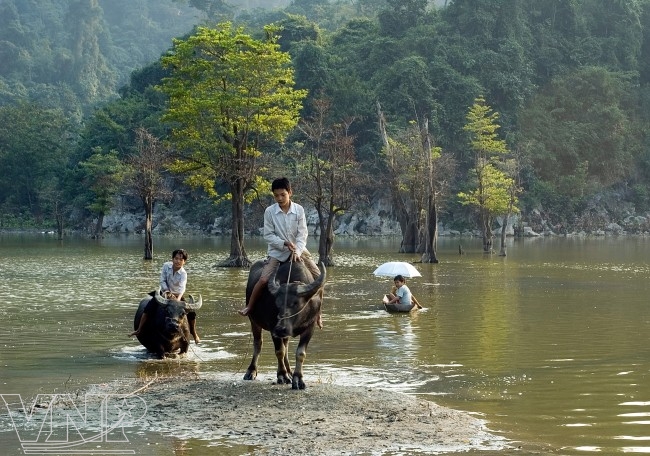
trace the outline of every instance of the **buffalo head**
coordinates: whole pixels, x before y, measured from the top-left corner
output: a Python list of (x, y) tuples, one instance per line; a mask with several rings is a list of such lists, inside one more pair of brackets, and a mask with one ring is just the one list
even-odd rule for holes
[(181, 327), (187, 320), (185, 308), (182, 304), (171, 301), (167, 301), (166, 303), (161, 305), (163, 319), (161, 328), (160, 329), (161, 333), (170, 338), (172, 338), (181, 333)]
[(321, 273), (316, 279), (309, 283), (295, 282), (288, 282), (281, 285), (276, 279), (276, 274), (271, 277), (268, 284), (268, 289), (273, 297), (278, 313), (276, 326), (271, 330), (274, 336), (281, 337), (296, 336), (302, 333), (306, 326), (312, 326), (320, 311), (323, 294), (322, 290), (326, 279), (326, 270), (322, 262), (319, 266)]

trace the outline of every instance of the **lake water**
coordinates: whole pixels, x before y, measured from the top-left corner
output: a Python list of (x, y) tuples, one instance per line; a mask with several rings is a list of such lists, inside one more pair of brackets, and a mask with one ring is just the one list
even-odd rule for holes
[[(589, 454), (650, 453), (650, 238), (562, 238), (509, 240), (508, 257), (484, 256), (479, 240), (461, 239), (466, 255), (457, 255), (459, 239), (440, 239), (438, 264), (416, 264), (423, 276), (407, 282), (425, 310), (412, 315), (391, 315), (382, 310), (380, 299), (392, 281), (372, 276), (372, 271), (384, 261), (415, 261), (416, 255), (397, 254), (399, 239), (337, 239), (334, 253), (337, 266), (329, 268), (324, 311), (325, 329), (316, 333), (309, 348), (304, 374), (307, 384), (319, 382), (393, 389), (420, 396), (449, 407), (476, 413), (487, 421), (489, 429), (536, 454), (585, 455)], [(75, 238), (58, 241), (50, 235), (18, 235), (0, 234), (0, 278), (4, 288), (0, 313), (0, 393), (32, 397), (39, 393), (73, 392), (114, 379), (146, 375), (181, 365), (201, 373), (223, 372), (242, 376), (249, 362), (251, 347), (248, 321), (235, 313), (243, 305), (247, 270), (214, 267), (229, 252), (229, 238), (155, 238), (155, 261), (142, 261), (143, 241), (138, 237), (117, 237), (97, 241)], [(187, 361), (149, 361), (141, 345), (127, 337), (138, 301), (157, 284), (160, 267), (178, 246), (188, 249), (188, 291), (202, 293), (204, 301), (197, 323), (203, 344), (191, 348)], [(155, 454), (214, 455), (210, 440), (194, 436), (158, 436), (151, 432), (145, 434), (148, 455), (155, 441)], [(0, 455), (23, 455), (19, 441), (5, 419), (0, 421)], [(275, 358), (267, 334), (258, 377), (263, 381), (275, 378)], [(262, 239), (248, 239), (246, 248), (251, 259), (262, 258), (265, 248)], [(232, 447), (227, 454), (237, 455), (252, 450)], [(310, 250), (316, 251), (315, 240), (310, 239)]]

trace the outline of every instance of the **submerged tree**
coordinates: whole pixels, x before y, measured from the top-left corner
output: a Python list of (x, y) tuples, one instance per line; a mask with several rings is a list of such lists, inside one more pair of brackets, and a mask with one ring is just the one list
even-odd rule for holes
[(425, 163), (426, 176), (423, 180), (425, 191), (426, 200), (425, 207), (425, 224), (422, 231), (421, 237), (423, 245), (422, 260), (423, 263), (438, 263), (437, 255), (438, 219), (438, 209), (437, 200), (438, 188), (436, 188), (436, 163), (441, 156), (441, 148), (433, 146), (429, 131), (428, 120), (425, 119), (420, 132), (421, 138), (422, 152)]
[(429, 132), (428, 121), (414, 121), (405, 129), (397, 133), (393, 139), (388, 135), (386, 121), (380, 107), (377, 103), (380, 131), (384, 145), (382, 153), (387, 171), (385, 178), (402, 233), (401, 253), (422, 253), (422, 262), (437, 263), (436, 249), (437, 237), (437, 196), (439, 189), (436, 166), (441, 156), (441, 148), (433, 145)]
[(508, 222), (512, 214), (519, 212), (518, 203), (518, 195), (521, 193), (522, 189), (520, 181), (520, 170), (521, 164), (520, 155), (516, 154), (514, 157), (503, 160), (502, 169), (506, 174), (512, 178), (511, 185), (507, 190), (508, 194), (507, 210), (505, 214), (503, 214), (503, 222), (501, 228), (500, 251), (498, 256), (506, 256), (506, 237)]
[(470, 170), (470, 179), (473, 183), (474, 187), (466, 192), (462, 192), (458, 194), (462, 204), (474, 206), (477, 210), (483, 241), (483, 249), (485, 253), (492, 253), (493, 232), (492, 227), (493, 220), (496, 215), (506, 215), (504, 223), (507, 223), (507, 215), (517, 209), (515, 205), (517, 201), (514, 180), (504, 169), (504, 159), (508, 151), (506, 142), (498, 137), (496, 132), (499, 127), (497, 123), (498, 113), (494, 112), (486, 103), (484, 98), (478, 97), (467, 115), (467, 122), (463, 129), (469, 133), (469, 140), (470, 148), (474, 155), (474, 166)]
[(328, 266), (334, 265), (332, 253), (334, 242), (334, 224), (337, 217), (363, 200), (361, 190), (365, 183), (365, 178), (355, 157), (354, 138), (348, 131), (354, 118), (335, 124), (328, 120), (330, 109), (330, 101), (319, 97), (313, 103), (313, 116), (299, 123), (299, 128), (306, 138), (304, 146), (305, 158), (299, 162), (299, 179), (304, 190), (304, 195), (313, 203), (318, 215), (319, 231), (319, 261)]
[[(214, 199), (230, 198), (232, 205), (231, 256), (220, 265), (234, 267), (251, 265), (244, 248), (244, 227), (243, 212), (246, 193), (254, 188), (263, 169), (262, 150), (265, 145), (281, 143), (298, 122), (302, 101), (306, 95), (306, 91), (294, 89), (294, 75), (289, 54), (280, 51), (275, 28), (266, 26), (266, 40), (259, 41), (244, 33), (242, 28), (234, 29), (230, 23), (222, 23), (215, 29), (199, 27), (195, 34), (184, 40), (176, 40), (172, 51), (162, 59), (163, 66), (171, 70), (171, 76), (164, 79), (161, 88), (170, 98), (163, 119), (172, 125), (171, 142), (181, 156), (170, 165), (171, 170), (185, 175), (189, 186), (202, 188)], [(216, 186), (219, 182), (227, 185), (230, 193), (218, 194)]]
[(382, 152), (387, 170), (386, 181), (389, 188), (392, 205), (397, 217), (402, 233), (402, 240), (399, 253), (414, 253), (416, 249), (422, 207), (415, 186), (411, 185), (411, 175), (420, 173), (422, 163), (413, 156), (412, 150), (401, 143), (393, 139), (388, 135), (387, 124), (379, 103), (377, 103), (380, 133), (383, 141), (383, 148)]
[(44, 206), (54, 219), (57, 233), (57, 240), (63, 240), (64, 222), (65, 217), (70, 214), (70, 206), (66, 199), (65, 178), (70, 170), (63, 170), (60, 177), (55, 177), (43, 187), (39, 195)]
[(145, 231), (144, 260), (153, 260), (153, 238), (152, 234), (153, 224), (153, 212), (156, 201), (171, 197), (171, 192), (165, 182), (164, 171), (170, 155), (168, 149), (155, 137), (144, 128), (137, 128), (136, 133), (136, 141), (137, 153), (129, 157), (130, 172), (128, 182), (129, 187), (142, 201), (145, 212)]

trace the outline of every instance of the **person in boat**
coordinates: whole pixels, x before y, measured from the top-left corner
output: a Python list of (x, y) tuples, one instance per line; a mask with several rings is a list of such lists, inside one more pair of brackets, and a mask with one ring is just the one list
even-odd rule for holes
[[(187, 273), (184, 266), (188, 259), (188, 253), (183, 249), (177, 249), (172, 252), (172, 260), (164, 263), (161, 270), (160, 281), (160, 291), (163, 298), (179, 301), (183, 300), (187, 282)], [(157, 304), (156, 300), (152, 299), (145, 308), (137, 330), (133, 331), (129, 336), (138, 336), (150, 314), (155, 312)], [(196, 344), (200, 344), (200, 339), (196, 330), (196, 311), (188, 310), (187, 316), (190, 332), (193, 337)]]
[[(311, 273), (314, 279), (320, 275), (320, 271), (306, 247), (308, 233), (304, 208), (291, 200), (293, 194), (290, 181), (285, 177), (275, 179), (272, 183), (271, 188), (276, 203), (266, 208), (264, 215), (263, 235), (268, 244), (267, 257), (259, 279), (252, 290), (247, 306), (237, 312), (241, 315), (246, 316), (250, 313), (263, 290), (267, 285), (269, 280), (278, 269), (281, 263), (290, 259), (295, 262), (303, 262)], [(317, 320), (317, 325), (322, 329), (322, 317), (320, 313)]]
[(395, 304), (398, 310), (403, 311), (410, 311), (415, 306), (421, 309), (421, 306), (417, 300), (412, 294), (409, 288), (406, 284), (406, 279), (401, 275), (394, 276), (394, 286), (391, 292), (388, 296), (388, 304)]

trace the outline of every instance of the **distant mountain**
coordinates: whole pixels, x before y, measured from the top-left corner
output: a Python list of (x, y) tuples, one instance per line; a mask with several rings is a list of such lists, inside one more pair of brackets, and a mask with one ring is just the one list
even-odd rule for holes
[(0, 0), (0, 105), (12, 104), (24, 99), (52, 107), (61, 107), (70, 115), (79, 116), (96, 104), (116, 96), (118, 88), (127, 82), (131, 72), (156, 60), (172, 43), (172, 38), (186, 34), (203, 19), (203, 13), (184, 2), (168, 0)]

